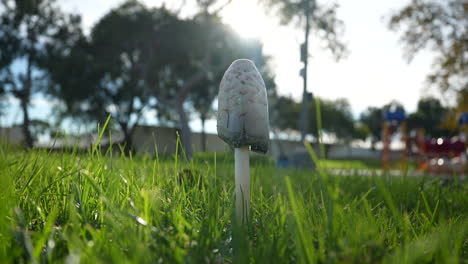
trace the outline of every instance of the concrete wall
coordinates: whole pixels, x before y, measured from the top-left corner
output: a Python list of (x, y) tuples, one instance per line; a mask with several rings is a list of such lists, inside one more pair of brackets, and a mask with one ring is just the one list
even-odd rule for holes
[[(161, 154), (171, 154), (175, 153), (177, 141), (177, 129), (164, 127), (140, 126), (136, 128), (132, 139), (135, 149), (139, 152), (154, 154), (157, 150)], [(381, 155), (381, 151), (374, 151), (364, 148), (349, 147), (344, 145), (326, 145), (327, 157), (331, 159), (380, 159)], [(268, 155), (278, 157), (282, 154), (288, 155), (294, 153), (306, 153), (306, 149), (301, 142), (284, 140), (270, 140)], [(87, 135), (76, 138), (56, 139), (54, 144), (47, 144), (39, 147), (51, 147), (60, 148), (77, 144), (79, 148), (87, 148), (97, 139), (97, 135)], [(232, 149), (215, 134), (206, 134), (206, 152), (228, 152)], [(20, 125), (9, 128), (0, 128), (0, 140), (5, 140), (10, 143), (17, 144), (21, 143), (23, 136)], [(201, 139), (201, 133), (192, 133), (192, 144), (194, 152), (202, 152)], [(123, 134), (119, 132), (112, 133), (112, 142), (119, 142), (123, 140)], [(100, 142), (105, 145), (109, 143), (109, 138), (105, 135)], [(391, 155), (397, 158), (401, 155), (400, 152), (392, 152)], [(314, 146), (316, 153), (319, 153), (318, 146)]]
[(286, 154), (286, 153), (297, 152), (306, 152), (306, 150), (302, 142), (295, 141), (281, 140), (270, 140), (270, 146), (269, 154), (276, 157), (280, 156), (281, 153)]
[(158, 153), (175, 153), (177, 138), (176, 129), (171, 128), (159, 127), (140, 126), (136, 128), (132, 138), (133, 144), (137, 151), (147, 153), (155, 153), (157, 148)]
[[(156, 127), (144, 126), (136, 127), (133, 137), (133, 144), (136, 150), (140, 152), (153, 154), (157, 151), (161, 154), (170, 154), (175, 153), (177, 138), (177, 129), (173, 128)], [(306, 152), (304, 145), (300, 142), (284, 140), (271, 140), (270, 143), (267, 155), (278, 157), (281, 153), (286, 154), (294, 152)], [(206, 134), (206, 152), (227, 152), (231, 151), (231, 148), (215, 134)], [(202, 152), (201, 133), (192, 133), (191, 141), (194, 152)], [(318, 147), (314, 145), (314, 147), (318, 154)]]
[[(226, 152), (230, 151), (230, 147), (215, 134), (206, 134), (206, 151), (209, 152)], [(191, 138), (194, 151), (202, 151), (202, 145), (201, 140), (202, 136), (201, 133), (192, 133), (192, 137)]]
[(0, 141), (5, 141), (11, 144), (21, 144), (23, 140), (23, 136), (22, 127), (20, 126), (12, 126), (14, 127), (10, 127), (4, 128), (5, 127), (0, 127)]
[[(133, 137), (133, 143), (136, 150), (146, 153), (155, 153), (156, 149), (161, 154), (170, 154), (175, 153), (177, 138), (177, 129), (173, 128), (156, 127), (144, 126), (136, 127)], [(306, 150), (301, 143), (291, 141), (281, 140), (279, 141), (270, 141), (270, 146), (268, 155), (279, 156), (281, 147), (286, 152), (296, 151), (300, 149)], [(231, 148), (215, 134), (206, 134), (206, 152), (227, 152), (231, 151)], [(202, 152), (201, 133), (192, 133), (192, 138), (191, 136), (193, 150), (196, 152)]]
[[(136, 128), (132, 140), (136, 150), (146, 153), (155, 153), (157, 149), (159, 154), (170, 154), (175, 153), (177, 141), (177, 129), (173, 128), (159, 127), (141, 126)], [(230, 150), (229, 146), (222, 141), (216, 134), (206, 134), (206, 152), (226, 152)], [(192, 133), (192, 146), (194, 151), (202, 151), (201, 142), (201, 133)]]
[(331, 146), (328, 152), (328, 157), (331, 159), (380, 159), (381, 155), (381, 151), (380, 150), (376, 150), (374, 151), (370, 149), (364, 148), (352, 147), (344, 145), (334, 145), (332, 146)]

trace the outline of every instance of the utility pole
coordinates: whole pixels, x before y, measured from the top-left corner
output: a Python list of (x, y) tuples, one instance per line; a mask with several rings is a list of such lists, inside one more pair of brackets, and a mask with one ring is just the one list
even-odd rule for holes
[(301, 47), (301, 61), (304, 62), (304, 68), (300, 71), (303, 78), (303, 97), (301, 113), (300, 122), (301, 140), (304, 141), (309, 129), (309, 117), (308, 108), (309, 94), (307, 91), (307, 81), (308, 59), (308, 38), (310, 30), (310, 9), (311, 11), (310, 2), (314, 0), (304, 0), (305, 4), (305, 9), (304, 7), (306, 23), (305, 34), (305, 40)]

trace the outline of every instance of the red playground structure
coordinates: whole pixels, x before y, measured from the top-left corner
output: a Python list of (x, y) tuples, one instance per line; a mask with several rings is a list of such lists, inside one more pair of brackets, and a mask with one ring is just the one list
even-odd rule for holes
[(468, 113), (462, 113), (458, 121), (458, 125), (461, 132), (460, 132), (458, 137), (454, 137), (450, 139), (441, 137), (439, 138), (426, 139), (423, 130), (418, 130), (416, 137), (416, 145), (418, 149), (418, 153), (419, 169), (428, 173), (441, 175), (460, 174), (464, 174), (467, 166), (466, 148), (467, 146), (466, 141), (465, 128), (468, 124)]

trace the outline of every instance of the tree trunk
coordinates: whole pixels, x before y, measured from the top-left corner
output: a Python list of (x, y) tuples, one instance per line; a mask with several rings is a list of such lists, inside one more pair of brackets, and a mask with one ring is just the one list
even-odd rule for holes
[(180, 137), (182, 144), (187, 160), (190, 160), (192, 157), (192, 152), (191, 135), (191, 131), (188, 123), (188, 119), (184, 110), (183, 106), (183, 102), (177, 101), (179, 102), (176, 102), (177, 106), (177, 110), (179, 115), (180, 127)]
[[(25, 78), (21, 82), (21, 88), (15, 86), (13, 93), (20, 101), (20, 105), (23, 112), (23, 122), (22, 127), (25, 147), (29, 149), (33, 147), (34, 140), (29, 129), (30, 125), (30, 119), (28, 109), (28, 105), (30, 100), (32, 89), (32, 74), (33, 58), (35, 55), (34, 49), (27, 49), (27, 56)], [(26, 29), (28, 41), (32, 43), (36, 43), (36, 37), (32, 28), (31, 20), (27, 15), (26, 22)]]
[(21, 107), (23, 112), (23, 122), (22, 127), (24, 139), (24, 143), (26, 148), (32, 148), (33, 146), (33, 138), (29, 129), (30, 123), (30, 119), (29, 117), (27, 100), (26, 98), (22, 98), (20, 99), (21, 103)]
[(202, 152), (206, 152), (206, 141), (205, 124), (206, 119), (205, 115), (201, 115), (200, 119), (201, 119), (202, 130), (201, 131), (201, 146)]
[(124, 151), (126, 155), (128, 155), (132, 152), (134, 151), (132, 139), (132, 133), (130, 131), (126, 130), (124, 132), (124, 140), (125, 144)]
[(375, 152), (376, 150), (375, 146), (377, 142), (377, 139), (376, 141), (373, 137), (371, 140), (371, 150)]
[[(188, 123), (188, 119), (183, 107), (183, 104), (192, 88), (206, 76), (205, 70), (202, 69), (196, 73), (190, 78), (188, 79), (178, 93), (175, 102), (178, 114), (179, 114), (180, 129), (181, 135), (180, 135), (182, 143), (186, 156), (187, 160), (191, 160), (192, 156), (191, 133), (190, 128)], [(210, 58), (212, 56), (207, 56), (206, 59)]]
[(125, 155), (129, 155), (134, 149), (133, 148), (132, 135), (133, 130), (128, 128), (128, 123), (120, 122), (119, 123), (119, 124), (124, 135), (124, 153)]
[(30, 120), (28, 110), (28, 104), (30, 99), (32, 86), (32, 59), (30, 54), (28, 58), (27, 64), (26, 79), (23, 84), (23, 90), (19, 93), (19, 97), (21, 106), (23, 113), (23, 132), (25, 141), (25, 145), (28, 149), (33, 147), (33, 138), (29, 129), (30, 124)]
[(309, 106), (308, 100), (309, 101), (307, 89), (308, 85), (307, 79), (308, 65), (308, 49), (309, 43), (308, 39), (310, 30), (310, 0), (305, 0), (305, 18), (306, 22), (305, 33), (305, 38), (303, 51), (301, 47), (301, 52), (303, 52), (301, 55), (301, 59), (304, 63), (304, 68), (302, 69), (303, 85), (303, 96), (301, 112), (300, 120), (301, 128), (300, 126), (301, 132), (301, 141), (303, 142), (306, 138), (309, 131), (309, 115), (308, 104)]

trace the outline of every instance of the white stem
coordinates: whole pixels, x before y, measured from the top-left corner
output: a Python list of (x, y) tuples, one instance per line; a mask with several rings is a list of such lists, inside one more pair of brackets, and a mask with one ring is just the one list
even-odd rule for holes
[(239, 223), (246, 223), (249, 216), (250, 202), (250, 179), (249, 156), (249, 146), (239, 148), (235, 148), (235, 183), (236, 205), (236, 217)]

